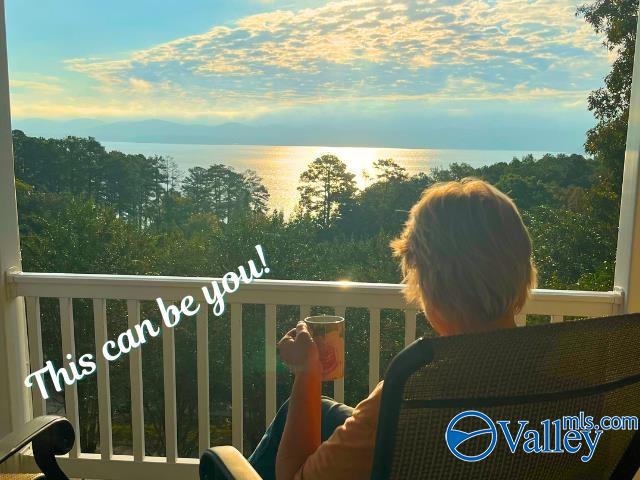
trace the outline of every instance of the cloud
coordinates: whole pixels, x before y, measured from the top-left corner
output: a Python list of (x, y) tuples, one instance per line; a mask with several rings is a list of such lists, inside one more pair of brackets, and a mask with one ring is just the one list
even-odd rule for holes
[(56, 77), (46, 76), (35, 76), (28, 80), (16, 78), (10, 78), (10, 88), (12, 93), (21, 92), (25, 92), (41, 94), (57, 94), (63, 91), (63, 89)]
[(129, 80), (130, 87), (137, 92), (147, 92), (152, 91), (153, 87), (152, 83), (140, 78), (130, 77)]
[(584, 20), (576, 17), (574, 0), (458, 0), (416, 0), (401, 2), (390, 0), (338, 0), (313, 8), (281, 9), (240, 18), (230, 25), (215, 26), (203, 33), (183, 37), (115, 58), (76, 58), (65, 61), (68, 69), (93, 81), (97, 90), (113, 97), (113, 102), (134, 107), (147, 101), (156, 106), (171, 102), (186, 115), (223, 115), (233, 118), (303, 105), (348, 102), (446, 101), (467, 98), (527, 101), (559, 95), (566, 104), (573, 104), (595, 85), (608, 67), (607, 53)]

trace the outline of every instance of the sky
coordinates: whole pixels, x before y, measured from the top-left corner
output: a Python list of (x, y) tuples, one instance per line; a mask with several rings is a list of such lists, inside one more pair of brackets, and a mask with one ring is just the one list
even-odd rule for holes
[(515, 125), (520, 131), (549, 138), (551, 144), (564, 137), (568, 146), (584, 140), (584, 131), (595, 123), (587, 108), (587, 93), (601, 85), (611, 61), (591, 27), (575, 15), (577, 2), (564, 0), (425, 0), (404, 1), (338, 0), (334, 2), (262, 0), (227, 1), (213, 0), (111, 0), (102, 2), (82, 0), (5, 0), (13, 117), (59, 119), (93, 118), (107, 121), (156, 118), (191, 123), (217, 124), (231, 121), (259, 125), (304, 125), (321, 129), (326, 124), (382, 128), (387, 125), (419, 137), (417, 126), (457, 125), (456, 134), (495, 124), (495, 130)]

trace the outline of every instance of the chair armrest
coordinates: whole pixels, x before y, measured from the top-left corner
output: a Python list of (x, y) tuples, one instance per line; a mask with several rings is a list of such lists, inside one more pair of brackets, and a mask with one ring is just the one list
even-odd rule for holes
[(66, 418), (58, 416), (40, 416), (29, 421), (11, 433), (0, 439), (0, 464), (31, 442), (35, 461), (48, 480), (63, 480), (69, 478), (59, 469), (54, 456), (68, 453), (74, 444), (75, 436), (72, 425)]
[(261, 478), (249, 463), (238, 450), (231, 446), (219, 446), (208, 449), (201, 455), (199, 468), (201, 480), (261, 480)]

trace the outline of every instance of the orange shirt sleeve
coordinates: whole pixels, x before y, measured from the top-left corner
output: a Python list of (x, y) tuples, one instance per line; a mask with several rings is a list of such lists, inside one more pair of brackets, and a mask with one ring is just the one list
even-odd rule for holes
[(294, 480), (322, 480), (326, 479), (339, 480), (350, 480), (369, 479), (371, 474), (378, 416), (383, 383), (381, 381), (372, 392), (369, 397), (358, 404), (350, 418), (341, 426), (336, 429), (329, 439), (322, 443), (318, 449), (307, 459), (295, 476)]

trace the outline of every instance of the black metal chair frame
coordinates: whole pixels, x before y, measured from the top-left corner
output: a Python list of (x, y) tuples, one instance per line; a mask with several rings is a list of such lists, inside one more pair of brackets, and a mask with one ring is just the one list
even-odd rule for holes
[(67, 476), (60, 468), (56, 460), (56, 455), (63, 455), (69, 452), (73, 446), (75, 439), (74, 431), (71, 424), (66, 418), (58, 416), (41, 416), (29, 421), (13, 432), (0, 439), (0, 465), (30, 443), (32, 444), (33, 453), (35, 461), (47, 480), (68, 480)]

